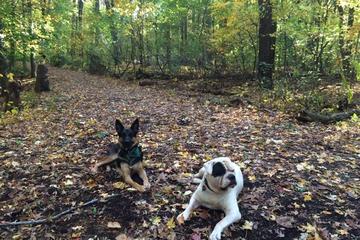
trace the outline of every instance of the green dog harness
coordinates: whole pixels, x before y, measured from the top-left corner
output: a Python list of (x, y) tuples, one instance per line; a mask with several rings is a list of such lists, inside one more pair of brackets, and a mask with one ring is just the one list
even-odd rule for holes
[(139, 162), (143, 160), (143, 156), (142, 149), (140, 145), (136, 145), (128, 151), (126, 151), (123, 149), (122, 148), (118, 154), (118, 159), (116, 160), (119, 165), (123, 162), (123, 163), (127, 163), (130, 166), (132, 166)]

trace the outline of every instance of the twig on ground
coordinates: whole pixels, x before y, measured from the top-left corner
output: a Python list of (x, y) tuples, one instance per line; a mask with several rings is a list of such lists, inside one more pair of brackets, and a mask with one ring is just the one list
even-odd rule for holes
[(58, 214), (52, 216), (48, 218), (45, 218), (36, 220), (20, 221), (10, 222), (6, 222), (0, 223), (0, 227), (16, 226), (23, 225), (34, 225), (38, 224), (49, 223), (60, 218), (61, 217), (69, 213), (75, 211), (73, 210), (79, 209), (104, 200), (106, 201), (110, 199), (111, 198), (119, 196), (121, 194), (114, 194), (109, 196), (108, 196), (103, 199), (97, 198), (91, 200), (83, 204), (73, 207), (62, 212)]

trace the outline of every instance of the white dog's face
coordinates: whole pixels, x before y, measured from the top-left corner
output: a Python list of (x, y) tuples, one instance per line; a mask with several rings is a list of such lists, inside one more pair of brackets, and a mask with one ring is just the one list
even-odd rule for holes
[(204, 165), (206, 172), (205, 178), (212, 189), (213, 188), (218, 191), (224, 191), (228, 189), (228, 188), (232, 188), (236, 186), (237, 182), (234, 174), (235, 174), (235, 170), (230, 167), (230, 161), (226, 160), (222, 160), (220, 161), (208, 162)]

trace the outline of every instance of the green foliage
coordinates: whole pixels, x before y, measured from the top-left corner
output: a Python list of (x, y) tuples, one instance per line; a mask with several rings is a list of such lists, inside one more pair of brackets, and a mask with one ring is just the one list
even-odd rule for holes
[[(169, 0), (136, 1), (119, 0), (99, 1), (101, 7), (96, 11), (94, 1), (85, 1), (80, 17), (77, 1), (69, 0), (46, 1), (46, 6), (39, 0), (32, 0), (31, 11), (29, 5), (22, 1), (0, 1), (0, 11), (5, 14), (1, 21), (4, 25), (5, 55), (16, 62), (26, 62), (30, 53), (35, 53), (36, 60), (41, 62), (41, 54), (45, 55), (48, 62), (56, 66), (68, 66), (75, 69), (89, 69), (94, 64), (102, 67), (100, 72), (120, 73), (131, 67), (135, 73), (140, 68), (171, 74), (192, 73), (243, 73), (255, 75), (258, 64), (258, 31), (259, 11), (257, 1), (251, 0), (205, 0), (199, 1)], [(340, 66), (340, 38), (344, 39), (344, 45), (353, 53), (350, 57), (359, 79), (360, 70), (358, 58), (360, 20), (359, 5), (354, 1), (298, 1), (288, 0), (282, 1), (274, 0), (272, 4), (277, 25), (276, 42), (276, 63), (274, 68), (280, 82), (282, 77), (290, 75), (294, 78), (302, 79), (309, 76), (340, 74), (341, 70)], [(354, 23), (350, 26), (346, 26), (350, 9), (354, 9)], [(344, 9), (344, 21), (341, 26), (338, 5)], [(18, 65), (15, 73), (26, 74), (25, 67)], [(317, 78), (310, 77), (304, 84), (313, 80), (317, 83)]]
[(21, 96), (22, 98), (22, 104), (26, 107), (32, 108), (36, 106), (39, 102), (39, 98), (38, 94), (37, 94), (33, 91), (27, 91)]
[(354, 61), (353, 63), (356, 76), (357, 81), (360, 81), (360, 62)]
[(354, 113), (351, 118), (351, 121), (355, 123), (360, 123), (360, 118), (356, 115), (358, 114)]

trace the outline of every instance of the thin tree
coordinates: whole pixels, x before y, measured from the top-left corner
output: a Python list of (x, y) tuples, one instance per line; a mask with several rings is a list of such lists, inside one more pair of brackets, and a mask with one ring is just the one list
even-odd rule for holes
[(265, 88), (269, 89), (273, 89), (273, 75), (275, 60), (275, 45), (276, 39), (275, 35), (276, 31), (276, 23), (273, 19), (272, 14), (272, 6), (270, 0), (258, 0), (259, 14), (259, 37), (258, 68), (258, 78), (261, 85)]
[(337, 7), (339, 15), (339, 26), (340, 30), (339, 35), (339, 46), (342, 65), (342, 70), (347, 77), (353, 78), (355, 77), (354, 72), (354, 70), (351, 65), (351, 50), (352, 46), (351, 41), (347, 40), (345, 40), (345, 35), (348, 30), (349, 29), (353, 26), (354, 20), (354, 13), (355, 11), (353, 7), (349, 7), (348, 14), (348, 20), (346, 24), (345, 19), (344, 20), (345, 15), (343, 6), (339, 5)]
[[(33, 25), (33, 5), (32, 0), (29, 0), (28, 3), (29, 22), (29, 28), (28, 26), (29, 35), (31, 40), (34, 40)], [(36, 70), (35, 55), (34, 51), (35, 53), (34, 47), (31, 47), (30, 50), (30, 65), (31, 69), (30, 74), (33, 79), (36, 75)]]

